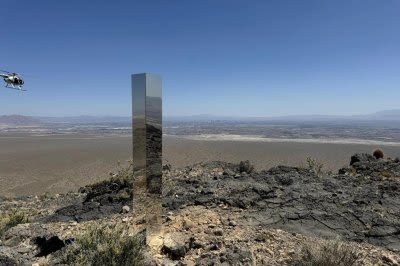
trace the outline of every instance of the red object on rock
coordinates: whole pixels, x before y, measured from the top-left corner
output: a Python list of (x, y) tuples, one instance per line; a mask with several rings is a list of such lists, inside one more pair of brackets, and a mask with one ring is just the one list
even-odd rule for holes
[(375, 151), (374, 149), (373, 156), (377, 159), (379, 159), (384, 157), (384, 153), (382, 149), (376, 149)]

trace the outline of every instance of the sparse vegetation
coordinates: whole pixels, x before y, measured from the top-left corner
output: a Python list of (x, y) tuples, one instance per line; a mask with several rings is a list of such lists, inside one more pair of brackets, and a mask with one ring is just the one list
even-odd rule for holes
[(316, 159), (312, 157), (307, 157), (306, 161), (307, 163), (307, 167), (310, 171), (314, 172), (317, 176), (320, 176), (322, 174), (323, 170), (324, 164), (320, 162)]
[(239, 172), (244, 172), (249, 174), (250, 173), (254, 171), (254, 166), (249, 162), (251, 161), (247, 160), (245, 161), (240, 161), (239, 166)]
[(133, 178), (133, 161), (131, 160), (128, 161), (128, 166), (124, 167), (120, 162), (120, 161), (117, 162), (118, 170), (116, 174), (112, 174), (111, 181), (112, 182), (118, 182), (124, 184), (128, 186), (132, 186)]
[(19, 224), (25, 223), (29, 222), (29, 217), (27, 213), (23, 211), (14, 209), (12, 209), (12, 210), (0, 216), (0, 236), (4, 234), (7, 230)]
[(76, 238), (74, 243), (66, 249), (66, 251), (62, 258), (62, 263), (69, 265), (94, 265), (127, 266), (144, 265), (144, 240), (137, 236), (129, 236), (127, 226), (119, 225), (112, 226), (110, 225), (101, 224), (101, 225), (89, 227), (86, 232)]
[(40, 195), (39, 196), (39, 200), (41, 201), (45, 201), (45, 200), (50, 198), (50, 193), (49, 192), (45, 192)]
[(357, 168), (356, 170), (353, 166), (351, 169), (350, 175), (352, 176), (356, 176), (358, 173), (357, 172)]
[(122, 201), (130, 199), (131, 197), (130, 193), (129, 193), (125, 190), (121, 190), (117, 195), (118, 199)]
[(392, 174), (389, 170), (386, 169), (382, 171), (381, 174), (382, 177), (389, 178), (393, 175)]
[(384, 153), (382, 149), (376, 149), (375, 151), (374, 149), (373, 155), (376, 159), (380, 159), (384, 157)]
[(312, 242), (304, 246), (300, 253), (292, 262), (292, 265), (301, 266), (350, 266), (355, 265), (360, 256), (355, 248), (349, 244), (338, 240), (320, 240), (322, 241)]
[(133, 162), (131, 161), (130, 160), (128, 166), (124, 167), (120, 165), (122, 164), (118, 161), (117, 163), (118, 167), (118, 171), (115, 173), (111, 172), (108, 174), (112, 177), (111, 178), (88, 186), (93, 188), (97, 187), (102, 186), (109, 183), (114, 183), (119, 185), (122, 187), (127, 187), (132, 188), (133, 184)]

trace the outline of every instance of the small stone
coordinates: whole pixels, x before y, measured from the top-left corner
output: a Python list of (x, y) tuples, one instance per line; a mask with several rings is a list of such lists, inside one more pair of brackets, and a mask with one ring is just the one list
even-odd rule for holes
[(219, 228), (214, 230), (214, 235), (218, 236), (222, 236), (223, 234), (223, 230)]
[(235, 226), (238, 224), (236, 222), (231, 220), (232, 221), (229, 221), (228, 225), (231, 226)]
[(130, 211), (130, 207), (126, 205), (122, 207), (122, 213), (129, 213)]
[(137, 226), (138, 225), (145, 224), (146, 222), (146, 221), (145, 217), (143, 217), (139, 219), (136, 221)]
[(189, 241), (189, 248), (192, 249), (196, 249), (203, 248), (204, 246), (204, 244), (194, 237), (191, 237)]
[(194, 227), (195, 226), (194, 222), (190, 221), (192, 220), (186, 219), (183, 221), (183, 227), (185, 230), (189, 230), (189, 229)]
[(162, 249), (161, 249), (164, 254), (168, 255), (171, 259), (175, 260), (179, 260), (180, 258), (184, 257), (187, 251), (187, 249), (185, 243), (180, 235), (174, 234), (173, 238), (172, 235), (167, 235), (164, 237), (164, 241)]
[(219, 246), (216, 244), (214, 243), (210, 245), (210, 247), (209, 245), (207, 249), (211, 251), (214, 251), (219, 250)]

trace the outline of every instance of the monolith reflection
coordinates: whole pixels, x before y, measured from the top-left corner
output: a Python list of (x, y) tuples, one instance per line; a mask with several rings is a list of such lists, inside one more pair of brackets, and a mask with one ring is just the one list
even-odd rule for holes
[(147, 243), (151, 242), (153, 238), (161, 235), (161, 222), (162, 208), (161, 204), (162, 182), (162, 91), (161, 78), (157, 75), (144, 73), (132, 75), (132, 106), (133, 150), (133, 166), (135, 179), (134, 184), (134, 201), (133, 208), (138, 214), (142, 213), (146, 215), (147, 229)]

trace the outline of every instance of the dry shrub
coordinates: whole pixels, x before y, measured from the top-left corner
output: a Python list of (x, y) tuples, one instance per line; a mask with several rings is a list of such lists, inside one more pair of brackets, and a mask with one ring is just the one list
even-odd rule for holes
[(128, 235), (128, 229), (126, 225), (108, 225), (100, 224), (89, 227), (86, 232), (76, 238), (74, 243), (66, 249), (65, 253), (61, 259), (62, 263), (69, 265), (94, 265), (127, 266), (144, 265), (144, 239), (138, 236), (132, 236)]
[(357, 265), (356, 263), (360, 256), (355, 248), (349, 244), (338, 240), (320, 240), (305, 245), (298, 256), (293, 260), (291, 265), (302, 266), (350, 266)]
[(45, 192), (40, 195), (38, 196), (40, 197), (38, 197), (40, 201), (44, 201), (50, 198), (50, 193), (46, 191), (47, 192)]
[(382, 149), (377, 149), (373, 151), (373, 156), (377, 159), (383, 158), (384, 157), (384, 153)]
[[(130, 161), (128, 166), (122, 168), (119, 162), (118, 165), (118, 169), (117, 173), (110, 173), (111, 178), (89, 185), (79, 190), (82, 193), (86, 193), (86, 200), (90, 200), (92, 198), (98, 196), (98, 194), (105, 193), (109, 191), (111, 187), (112, 188), (120, 190), (126, 189), (131, 191), (133, 187), (133, 163)], [(126, 199), (129, 195), (122, 195), (118, 195), (121, 200)]]
[(323, 170), (324, 164), (320, 162), (315, 158), (311, 157), (307, 157), (306, 160), (308, 169), (318, 176), (320, 176), (323, 172)]
[(13, 209), (7, 213), (2, 214), (0, 217), (0, 236), (4, 233), (9, 229), (19, 224), (25, 223), (29, 222), (29, 216), (26, 212), (19, 210)]

